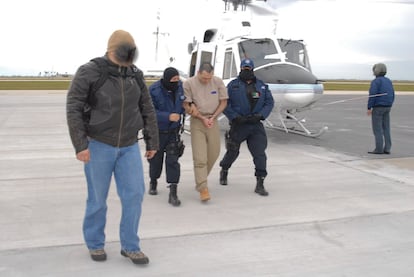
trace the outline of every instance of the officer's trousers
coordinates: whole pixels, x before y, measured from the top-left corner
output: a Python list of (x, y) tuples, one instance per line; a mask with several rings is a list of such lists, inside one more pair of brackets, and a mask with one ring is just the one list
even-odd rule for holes
[(227, 150), (223, 158), (220, 163), (220, 165), (224, 170), (228, 170), (232, 165), (239, 155), (240, 151), (240, 144), (244, 141), (246, 141), (249, 150), (253, 158), (253, 162), (255, 166), (255, 176), (260, 177), (267, 177), (267, 171), (266, 169), (267, 165), (267, 157), (265, 153), (267, 146), (267, 137), (266, 132), (262, 123), (258, 122), (254, 123), (232, 124), (230, 131), (230, 138), (232, 146), (227, 148)]
[(164, 159), (165, 154), (166, 179), (167, 184), (178, 184), (180, 179), (180, 166), (178, 153), (171, 153), (168, 151), (166, 151), (167, 145), (175, 142), (179, 140), (179, 136), (176, 130), (173, 132), (165, 133), (159, 132), (159, 139), (160, 147), (159, 149), (152, 159), (149, 159), (149, 174), (151, 180), (157, 180), (161, 175), (163, 167)]

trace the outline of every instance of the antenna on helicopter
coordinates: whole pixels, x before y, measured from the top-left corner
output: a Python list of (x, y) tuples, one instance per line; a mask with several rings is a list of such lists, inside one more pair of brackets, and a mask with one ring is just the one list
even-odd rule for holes
[[(160, 12), (158, 9), (157, 14), (157, 24), (156, 31), (152, 33), (155, 35), (156, 35), (155, 55), (155, 62), (159, 61), (158, 60), (158, 54), (159, 50), (158, 49), (159, 41), (159, 37), (160, 35), (164, 36), (168, 36), (170, 34), (167, 32), (160, 32), (160, 26), (159, 28), (160, 22)], [(171, 58), (170, 59), (171, 61)]]

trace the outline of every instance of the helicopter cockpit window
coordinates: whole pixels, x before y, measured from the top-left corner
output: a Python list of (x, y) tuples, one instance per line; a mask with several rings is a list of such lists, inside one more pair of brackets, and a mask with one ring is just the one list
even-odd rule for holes
[(304, 67), (310, 69), (310, 66), (307, 54), (306, 48), (304, 44), (301, 40), (282, 39), (278, 39), (281, 50), (286, 53), (286, 57), (288, 62), (294, 63)]
[(263, 39), (248, 39), (241, 42), (238, 45), (240, 55), (240, 59), (249, 58), (253, 60), (256, 67), (275, 62), (280, 62), (281, 60), (278, 52), (273, 40), (265, 38)]
[(229, 79), (237, 76), (237, 68), (235, 64), (235, 61), (233, 53), (231, 48), (227, 48), (225, 53), (223, 69), (223, 74), (222, 78), (225, 79)]

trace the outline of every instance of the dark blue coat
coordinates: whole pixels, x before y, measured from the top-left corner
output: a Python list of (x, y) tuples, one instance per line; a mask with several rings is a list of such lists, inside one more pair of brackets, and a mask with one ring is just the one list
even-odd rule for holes
[(387, 95), (385, 95), (374, 97), (370, 97), (368, 101), (368, 109), (371, 109), (373, 107), (391, 107), (394, 101), (394, 90), (393, 85), (390, 79), (386, 77), (382, 76), (378, 76), (373, 81), (372, 79), (369, 91), (369, 95), (371, 96), (379, 94), (387, 93)]
[(255, 88), (256, 86), (256, 91), (260, 93), (259, 98), (253, 110), (251, 111), (250, 103), (247, 94), (247, 84), (238, 78), (236, 78), (230, 82), (227, 86), (228, 96), (227, 106), (223, 113), (225, 114), (227, 118), (231, 121), (238, 116), (245, 116), (253, 114), (261, 114), (263, 118), (267, 118), (270, 114), (274, 106), (274, 100), (271, 92), (268, 87), (263, 81), (256, 79)]
[(185, 98), (182, 83), (183, 82), (179, 81), (179, 85), (177, 90), (175, 93), (175, 103), (174, 101), (173, 92), (169, 91), (161, 85), (161, 79), (152, 84), (149, 88), (150, 93), (157, 116), (158, 126), (159, 129), (164, 131), (177, 128), (181, 126), (181, 121), (175, 122), (171, 122), (169, 119), (170, 114), (173, 113), (184, 114), (183, 102)]

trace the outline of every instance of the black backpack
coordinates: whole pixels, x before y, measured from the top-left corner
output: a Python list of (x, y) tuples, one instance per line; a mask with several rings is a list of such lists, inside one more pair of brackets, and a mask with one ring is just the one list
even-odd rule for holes
[[(89, 89), (88, 98), (87, 102), (84, 107), (84, 119), (89, 122), (91, 111), (95, 103), (95, 99), (94, 95), (102, 86), (108, 78), (109, 74), (108, 67), (108, 63), (106, 59), (102, 57), (98, 57), (91, 60), (93, 62), (97, 64), (100, 70), (101, 74), (99, 78)], [(143, 81), (143, 76), (142, 71), (139, 70), (135, 65), (131, 65), (131, 68), (134, 73), (134, 76), (138, 84), (142, 91), (146, 85)]]

